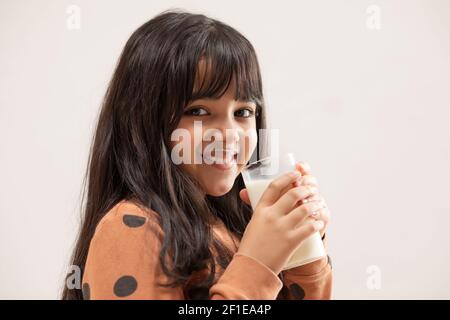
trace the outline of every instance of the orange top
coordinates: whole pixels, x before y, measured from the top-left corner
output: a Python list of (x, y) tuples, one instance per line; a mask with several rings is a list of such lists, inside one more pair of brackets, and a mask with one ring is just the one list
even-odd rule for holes
[[(156, 284), (169, 280), (162, 270), (159, 259), (159, 255), (163, 232), (156, 219), (158, 214), (150, 209), (144, 209), (131, 202), (123, 200), (111, 209), (100, 221), (91, 242), (83, 275), (82, 288), (84, 299), (186, 299), (183, 288), (160, 287)], [(332, 288), (332, 272), (329, 257), (325, 257), (315, 262), (280, 272), (279, 276), (265, 265), (255, 259), (239, 253), (234, 243), (239, 244), (239, 240), (229, 235), (224, 224), (213, 225), (214, 232), (235, 252), (233, 258), (225, 270), (216, 264), (216, 280), (209, 290), (209, 299), (260, 299), (264, 300), (285, 299), (330, 299)]]

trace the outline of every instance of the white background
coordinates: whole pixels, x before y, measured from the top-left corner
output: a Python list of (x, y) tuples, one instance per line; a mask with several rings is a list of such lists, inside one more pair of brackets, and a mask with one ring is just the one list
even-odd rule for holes
[[(334, 274), (334, 299), (450, 298), (450, 140), (450, 1), (419, 1), (227, 1), (10, 1), (1, 0), (0, 9), (0, 299), (32, 298), (57, 299), (77, 229), (81, 184), (87, 160), (90, 141), (101, 99), (120, 52), (131, 33), (140, 25), (162, 11), (171, 8), (183, 8), (224, 21), (243, 33), (255, 46), (260, 61), (271, 126), (282, 129), (282, 138), (300, 158), (310, 163), (333, 215), (329, 233), (329, 252), (333, 260)], [(68, 6), (74, 4), (81, 9), (80, 30), (67, 28)], [(367, 26), (369, 4), (380, 8), (380, 30), (372, 29)], [(366, 285), (375, 277), (381, 281), (379, 289)]]

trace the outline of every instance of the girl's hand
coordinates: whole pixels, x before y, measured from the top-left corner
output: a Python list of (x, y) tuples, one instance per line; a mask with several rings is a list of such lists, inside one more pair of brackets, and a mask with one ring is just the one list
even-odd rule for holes
[[(310, 197), (305, 200), (307, 201), (302, 201), (302, 203), (306, 203), (312, 200), (318, 200), (323, 202), (324, 208), (319, 210), (318, 214), (313, 217), (317, 220), (321, 220), (324, 224), (324, 226), (320, 231), (321, 236), (323, 237), (326, 231), (328, 224), (330, 220), (330, 211), (324, 199), (319, 193), (315, 195)], [(317, 179), (311, 175), (311, 168), (307, 163), (302, 161), (296, 164), (296, 168), (301, 172), (302, 176), (300, 183), (298, 185), (308, 186), (312, 186), (318, 188)]]
[[(325, 226), (319, 230), (322, 238), (325, 233), (327, 229), (328, 224), (330, 220), (330, 212), (328, 207), (324, 199), (320, 194), (317, 193), (313, 195), (306, 198), (305, 200), (301, 201), (301, 204), (307, 203), (311, 201), (318, 201), (324, 208), (319, 209), (317, 213), (313, 218), (316, 220), (321, 220)], [(308, 186), (318, 188), (317, 179), (311, 175), (311, 170), (309, 165), (305, 162), (301, 161), (296, 164), (296, 168), (302, 175), (298, 182), (293, 183), (296, 186)], [(245, 188), (240, 191), (240, 196), (242, 201), (249, 205), (251, 205), (247, 191)]]
[[(279, 177), (271, 182), (261, 197), (244, 232), (237, 252), (251, 257), (261, 262), (278, 274), (288, 261), (289, 257), (302, 242), (313, 234), (323, 229), (323, 220), (312, 218), (322, 207), (321, 200), (312, 200), (302, 205), (302, 201), (317, 194), (317, 189), (310, 185), (299, 185), (303, 179), (300, 170), (295, 170)], [(250, 204), (247, 192), (244, 188), (239, 194), (246, 203)]]

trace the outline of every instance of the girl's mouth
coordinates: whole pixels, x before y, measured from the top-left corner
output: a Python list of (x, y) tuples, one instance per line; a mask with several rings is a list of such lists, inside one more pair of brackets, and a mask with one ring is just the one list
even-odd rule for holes
[(204, 163), (208, 165), (212, 166), (220, 170), (228, 170), (234, 167), (237, 163), (237, 157), (238, 153), (236, 150), (228, 149), (224, 149), (222, 150), (214, 150), (214, 155), (202, 154)]

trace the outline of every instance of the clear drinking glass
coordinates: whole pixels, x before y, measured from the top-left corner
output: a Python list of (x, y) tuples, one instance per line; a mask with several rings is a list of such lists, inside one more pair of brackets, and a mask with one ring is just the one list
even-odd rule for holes
[[(284, 174), (295, 170), (295, 156), (291, 153), (283, 153), (278, 155), (265, 158), (247, 165), (242, 172), (242, 176), (248, 192), (252, 208), (255, 209), (257, 204), (263, 193), (271, 181)], [(310, 263), (327, 255), (319, 232), (317, 232), (306, 239), (298, 246), (289, 259), (287, 264), (282, 268), (284, 270)]]

